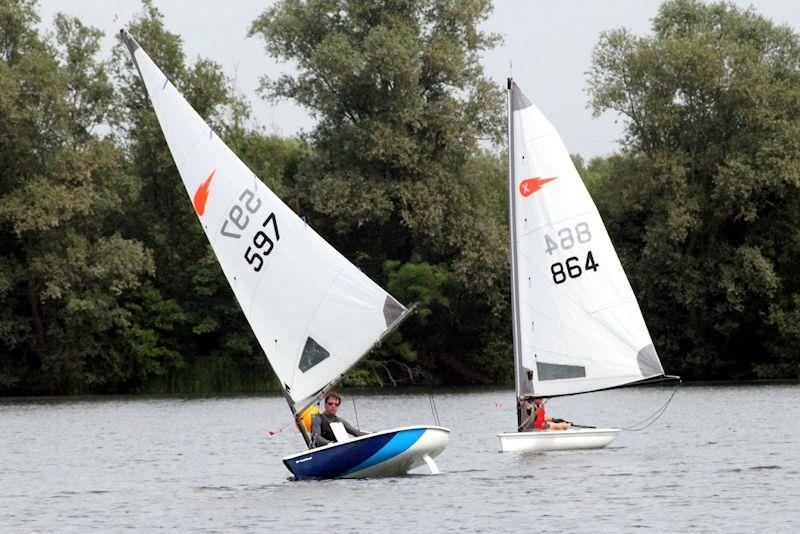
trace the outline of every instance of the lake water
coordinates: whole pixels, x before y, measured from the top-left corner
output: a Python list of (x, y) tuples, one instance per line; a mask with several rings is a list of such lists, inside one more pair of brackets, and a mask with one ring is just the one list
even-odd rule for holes
[[(511, 430), (515, 422), (513, 394), (508, 390), (440, 392), (435, 398), (441, 423), (452, 430), (449, 447), (436, 460), (443, 474), (367, 480), (292, 481), (279, 458), (304, 449), (299, 433), (289, 428), (271, 437), (269, 433), (289, 424), (289, 410), (280, 397), (176, 398), (110, 398), (79, 400), (0, 400), (0, 531), (7, 532), (170, 530), (209, 532), (253, 531), (300, 532), (448, 531), (721, 532), (800, 532), (800, 385), (749, 386), (681, 387), (665, 414), (655, 425), (641, 432), (623, 432), (607, 449), (536, 454), (500, 453), (497, 432)], [(630, 426), (656, 411), (669, 396), (672, 388), (633, 388), (551, 400), (547, 414), (587, 424)], [(422, 394), (358, 395), (357, 406), (361, 427), (369, 430), (433, 421), (427, 396)], [(346, 396), (341, 415), (355, 423), (351, 397)]]

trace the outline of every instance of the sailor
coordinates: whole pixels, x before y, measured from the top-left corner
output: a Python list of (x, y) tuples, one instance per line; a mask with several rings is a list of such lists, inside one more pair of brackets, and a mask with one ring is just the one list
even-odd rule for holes
[(571, 427), (569, 423), (561, 420), (546, 416), (543, 398), (538, 398), (524, 397), (521, 402), (523, 411), (527, 416), (520, 429), (521, 431), (544, 430), (567, 430)]
[(324, 412), (315, 416), (312, 423), (311, 436), (313, 446), (318, 447), (337, 441), (333, 431), (331, 427), (331, 423), (341, 423), (348, 434), (355, 436), (362, 436), (368, 434), (355, 428), (343, 419), (336, 415), (341, 402), (341, 398), (337, 393), (329, 392), (325, 397), (324, 404), (325, 402)]

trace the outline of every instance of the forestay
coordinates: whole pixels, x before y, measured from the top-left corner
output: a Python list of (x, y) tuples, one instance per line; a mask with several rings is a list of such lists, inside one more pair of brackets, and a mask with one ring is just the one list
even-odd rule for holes
[(664, 374), (637, 302), (600, 216), (556, 130), (514, 83), (510, 81), (511, 192), (515, 347), (518, 395), (557, 396), (614, 387)]
[(178, 170), (197, 214), (225, 275), (244, 313), (295, 409), (300, 409), (357, 362), (387, 330), (394, 326), (406, 309), (347, 260), (292, 211), (247, 168), (188, 103), (136, 42), (123, 30), (122, 34), (139, 70)]

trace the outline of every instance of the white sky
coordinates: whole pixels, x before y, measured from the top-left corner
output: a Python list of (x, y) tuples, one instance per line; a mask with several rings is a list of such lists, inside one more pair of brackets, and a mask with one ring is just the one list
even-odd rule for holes
[[(495, 0), (495, 10), (484, 26), (484, 30), (504, 34), (505, 43), (485, 55), (483, 62), (488, 76), (503, 87), (511, 69), (518, 84), (559, 130), (570, 152), (589, 158), (614, 152), (622, 128), (609, 113), (594, 120), (588, 107), (586, 73), (590, 67), (591, 53), (602, 31), (624, 27), (640, 35), (646, 34), (661, 2), (656, 0)], [(291, 68), (267, 57), (258, 38), (246, 38), (250, 23), (273, 1), (258, 0), (155, 0), (168, 30), (182, 37), (186, 56), (191, 63), (200, 56), (218, 62), (252, 106), (254, 121), (269, 132), (288, 136), (312, 128), (314, 122), (306, 110), (288, 101), (272, 104), (264, 101), (256, 92), (261, 75), (274, 76)], [(59, 11), (80, 17), (83, 22), (107, 32), (104, 50), (108, 54), (113, 43), (111, 36), (141, 10), (140, 0), (39, 0), (39, 11), (44, 26), (50, 27), (53, 16)], [(743, 7), (752, 5), (759, 13), (776, 22), (800, 30), (800, 12), (797, 2), (790, 0), (735, 0), (736, 4)], [(120, 23), (113, 22), (116, 13)], [(148, 43), (140, 43), (146, 51)]]

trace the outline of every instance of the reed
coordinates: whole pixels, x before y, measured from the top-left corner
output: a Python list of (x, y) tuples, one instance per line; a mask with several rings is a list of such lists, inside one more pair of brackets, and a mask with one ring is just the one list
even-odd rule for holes
[(243, 368), (236, 364), (231, 358), (225, 357), (209, 358), (201, 359), (167, 376), (154, 377), (145, 383), (140, 389), (140, 393), (151, 394), (206, 394), (229, 393), (266, 393), (279, 392), (280, 388), (274, 376), (266, 365), (261, 365)]

